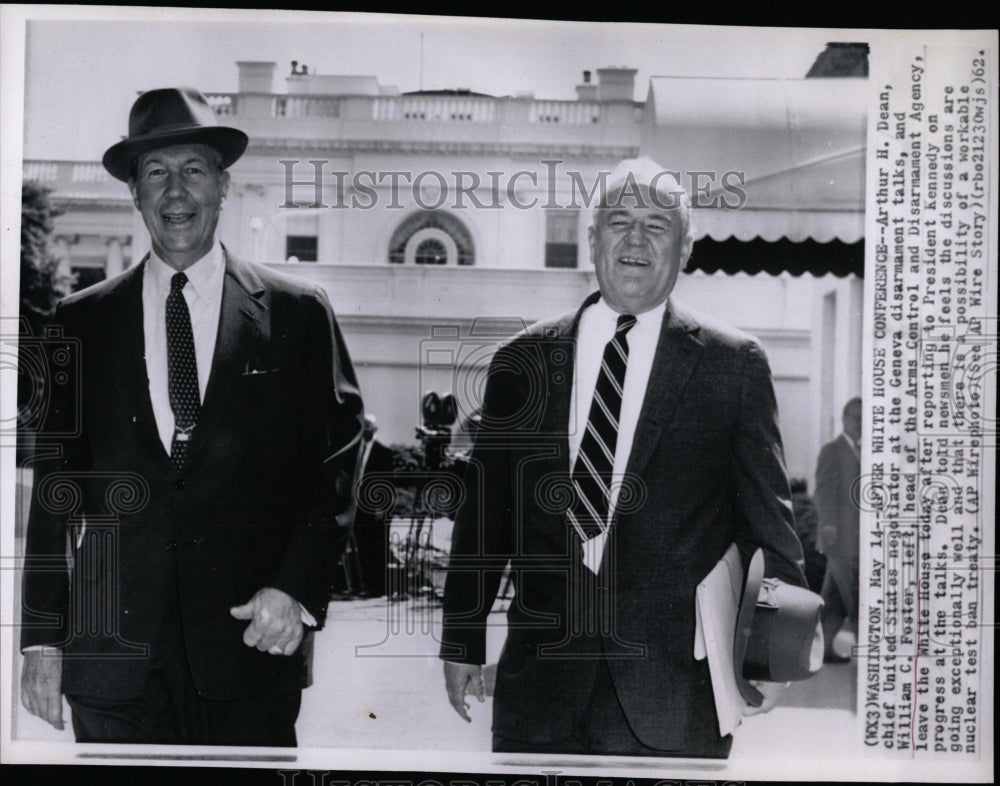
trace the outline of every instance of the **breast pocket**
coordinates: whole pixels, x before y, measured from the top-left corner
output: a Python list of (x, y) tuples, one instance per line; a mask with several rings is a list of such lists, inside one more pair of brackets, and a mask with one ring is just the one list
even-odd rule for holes
[(284, 387), (285, 377), (280, 368), (268, 368), (266, 369), (253, 369), (242, 373), (239, 378), (237, 388), (240, 394), (248, 399), (275, 400)]

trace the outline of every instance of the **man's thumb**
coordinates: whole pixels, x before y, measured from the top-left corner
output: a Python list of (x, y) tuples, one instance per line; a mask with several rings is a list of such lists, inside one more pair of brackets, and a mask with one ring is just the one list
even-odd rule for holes
[(242, 620), (248, 620), (253, 618), (253, 608), (252, 603), (249, 602), (239, 606), (230, 607), (230, 613), (234, 618)]

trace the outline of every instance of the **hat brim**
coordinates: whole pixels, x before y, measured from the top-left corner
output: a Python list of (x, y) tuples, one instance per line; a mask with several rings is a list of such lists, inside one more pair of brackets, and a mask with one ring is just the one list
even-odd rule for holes
[(739, 607), (734, 640), (734, 666), (737, 685), (744, 699), (751, 706), (760, 708), (764, 698), (761, 692), (749, 683), (744, 674), (744, 665), (751, 635), (758, 596), (765, 569), (765, 561), (763, 551), (758, 548), (753, 555), (747, 568), (743, 592)]
[(243, 131), (225, 126), (202, 126), (150, 134), (139, 137), (124, 139), (109, 148), (105, 153), (102, 160), (103, 166), (115, 178), (124, 182), (128, 181), (132, 162), (142, 153), (169, 146), (184, 144), (206, 144), (218, 149), (222, 157), (221, 165), (224, 170), (237, 161), (244, 153), (248, 144), (248, 137)]
[[(751, 706), (759, 707), (763, 699), (762, 693), (749, 683), (751, 679), (780, 683), (806, 679), (814, 674), (822, 664), (824, 647), (820, 623), (823, 602), (820, 596), (804, 587), (787, 583), (778, 578), (764, 579), (765, 563), (764, 552), (759, 548), (754, 554), (747, 569), (743, 595), (739, 606), (734, 643), (734, 662), (737, 684), (744, 698)], [(764, 583), (769, 590), (761, 597)]]

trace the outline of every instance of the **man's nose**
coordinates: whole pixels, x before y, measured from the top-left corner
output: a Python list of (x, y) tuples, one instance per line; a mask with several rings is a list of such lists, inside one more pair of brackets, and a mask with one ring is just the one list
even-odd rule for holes
[(645, 230), (641, 220), (634, 220), (631, 223), (626, 234), (626, 241), (633, 244), (640, 244), (645, 242)]
[(181, 172), (170, 172), (167, 177), (168, 177), (166, 192), (168, 196), (178, 196), (184, 194), (184, 188)]

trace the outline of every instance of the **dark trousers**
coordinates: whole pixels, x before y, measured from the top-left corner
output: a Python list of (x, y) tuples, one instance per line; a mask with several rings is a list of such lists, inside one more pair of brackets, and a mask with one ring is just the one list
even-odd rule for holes
[(681, 750), (661, 750), (644, 745), (635, 735), (623, 711), (606, 661), (602, 661), (602, 665), (598, 668), (587, 709), (569, 735), (564, 739), (541, 743), (520, 740), (493, 735), (493, 752), (550, 753), (607, 755), (629, 755), (659, 757), (727, 758), (732, 745), (732, 736), (728, 735), (698, 747)]
[(151, 663), (148, 678), (140, 694), (134, 698), (119, 699), (67, 694), (75, 736), (78, 742), (295, 747), (296, 743), (295, 724), (300, 708), (301, 692), (267, 693), (267, 685), (251, 686), (260, 692), (251, 698), (235, 700), (211, 700), (202, 697), (196, 689), (188, 666), (175, 589), (166, 592), (160, 635), (151, 647)]
[(826, 572), (820, 594), (824, 602), (824, 606), (821, 616), (826, 652), (830, 655), (833, 639), (846, 622), (849, 630), (856, 634), (858, 629), (858, 572), (849, 561), (828, 557)]
[(160, 669), (152, 671), (141, 694), (134, 699), (122, 700), (66, 695), (72, 711), (72, 723), (77, 742), (259, 746), (295, 747), (295, 724), (300, 704), (300, 692), (248, 699), (224, 701), (206, 700), (198, 695), (189, 679)]

